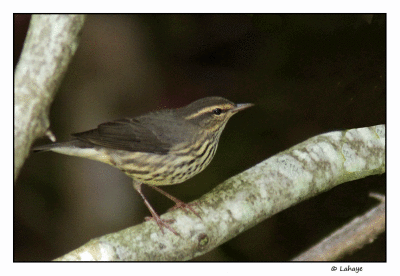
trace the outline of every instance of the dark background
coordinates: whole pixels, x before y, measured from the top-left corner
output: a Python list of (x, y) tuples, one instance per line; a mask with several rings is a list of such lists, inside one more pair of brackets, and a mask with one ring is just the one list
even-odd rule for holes
[[(253, 166), (271, 156), (311, 137), (325, 132), (384, 124), (386, 120), (386, 15), (342, 14), (251, 14), (145, 14), (141, 15), (89, 15), (85, 24), (80, 45), (51, 108), (51, 129), (60, 141), (68, 139), (69, 134), (90, 129), (105, 121), (134, 116), (156, 109), (180, 107), (200, 98), (213, 95), (223, 96), (237, 103), (250, 102), (256, 106), (233, 117), (228, 124), (221, 138), (218, 151), (213, 161), (205, 171), (181, 185), (165, 187), (166, 191), (187, 202), (198, 198), (224, 180)], [(78, 247), (95, 237), (141, 223), (148, 212), (140, 197), (134, 190), (128, 177), (110, 166), (94, 161), (52, 153), (33, 154), (28, 158), (14, 187), (14, 261), (45, 261), (54, 259)], [(283, 211), (209, 253), (196, 259), (200, 261), (287, 261), (376, 204), (375, 200), (368, 197), (370, 191), (385, 193), (386, 174), (346, 183), (318, 196)], [(372, 243), (340, 261), (386, 261), (386, 238), (384, 234)], [(30, 15), (14, 15), (14, 66), (16, 65), (30, 19)], [(148, 188), (143, 189), (157, 211), (162, 213), (172, 206), (172, 202)], [(43, 138), (38, 144), (50, 142)]]

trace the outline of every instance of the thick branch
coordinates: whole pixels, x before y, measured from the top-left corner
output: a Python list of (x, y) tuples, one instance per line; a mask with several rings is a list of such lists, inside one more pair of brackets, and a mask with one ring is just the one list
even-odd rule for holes
[(244, 172), (227, 180), (218, 186), (214, 190), (200, 198), (196, 207), (201, 211), (202, 220), (193, 215), (177, 210), (163, 215), (163, 219), (175, 219), (173, 226), (180, 234), (181, 238), (168, 231), (163, 235), (154, 222), (148, 222), (97, 238), (58, 259), (58, 261), (77, 260), (102, 260), (113, 261), (117, 260), (166, 261), (188, 260), (201, 255), (213, 249), (269, 217), (299, 202), (328, 190), (342, 183), (385, 172), (385, 125), (327, 133), (312, 138), (264, 161)]
[(14, 176), (16, 180), (19, 171), (29, 153), (29, 150), (34, 140), (42, 136), (46, 133), (51, 136), (51, 132), (47, 132), (50, 124), (48, 117), (50, 105), (65, 73), (69, 63), (78, 46), (81, 29), (83, 25), (85, 17), (84, 15), (33, 15), (20, 59), (16, 68), (14, 85), (15, 93), (14, 118), (15, 116), (14, 127), (14, 155), (15, 153)]

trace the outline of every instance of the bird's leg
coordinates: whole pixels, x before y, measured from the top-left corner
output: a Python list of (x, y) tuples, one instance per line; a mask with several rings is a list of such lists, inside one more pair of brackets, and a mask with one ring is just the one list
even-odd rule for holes
[(140, 194), (143, 199), (145, 204), (149, 210), (152, 215), (152, 217), (146, 217), (146, 220), (153, 220), (156, 222), (160, 229), (163, 234), (164, 234), (163, 226), (164, 227), (165, 227), (175, 234), (175, 235), (180, 236), (169, 224), (170, 222), (171, 224), (171, 220), (165, 220), (160, 218), (160, 217), (152, 207), (144, 195), (141, 190), (141, 187), (142, 183), (134, 181), (133, 184), (134, 187), (136, 191)]
[(177, 204), (170, 209), (172, 210), (177, 209), (181, 209), (185, 211), (187, 214), (188, 210), (189, 210), (195, 214), (195, 215), (201, 219), (200, 215), (192, 208), (193, 205), (197, 205), (197, 203), (187, 204), (173, 196), (164, 191), (159, 188), (155, 186), (149, 185), (150, 187), (159, 192), (170, 199), (176, 203)]

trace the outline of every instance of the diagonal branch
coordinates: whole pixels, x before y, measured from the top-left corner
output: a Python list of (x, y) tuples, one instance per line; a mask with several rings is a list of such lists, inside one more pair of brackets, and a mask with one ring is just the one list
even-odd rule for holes
[(363, 247), (366, 244), (373, 242), (379, 235), (385, 231), (385, 197), (380, 195), (370, 194), (370, 196), (374, 197), (381, 201), (381, 203), (363, 215), (354, 219), (348, 224), (336, 231), (316, 245), (291, 260), (293, 261), (333, 261), (337, 260), (345, 255)]
[(46, 134), (53, 140), (54, 136), (48, 130), (50, 124), (48, 116), (51, 103), (66, 71), (69, 63), (77, 48), (79, 43), (80, 32), (84, 22), (85, 15), (33, 15), (31, 19), (30, 25), (21, 56), (15, 71), (14, 86), (15, 93), (14, 104), (14, 154), (15, 158), (14, 171), (14, 180), (18, 177), (19, 172), (25, 160), (29, 153), (29, 150), (34, 140)]
[(58, 261), (80, 260), (129, 261), (169, 261), (188, 260), (206, 253), (269, 217), (295, 204), (332, 188), (342, 183), (385, 172), (385, 124), (371, 127), (332, 132), (316, 136), (268, 159), (247, 170), (227, 180), (197, 201), (202, 220), (193, 215), (188, 215), (179, 209), (163, 215), (164, 219), (175, 219), (173, 226), (181, 235), (181, 238), (167, 231), (164, 236), (154, 222), (147, 222), (121, 231), (96, 238), (79, 248), (55, 260)]

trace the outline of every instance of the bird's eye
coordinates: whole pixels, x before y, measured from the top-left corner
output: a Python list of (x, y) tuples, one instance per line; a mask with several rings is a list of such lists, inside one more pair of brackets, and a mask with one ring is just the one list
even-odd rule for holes
[(222, 112), (223, 111), (219, 108), (217, 108), (213, 110), (213, 113), (216, 115), (220, 115)]

